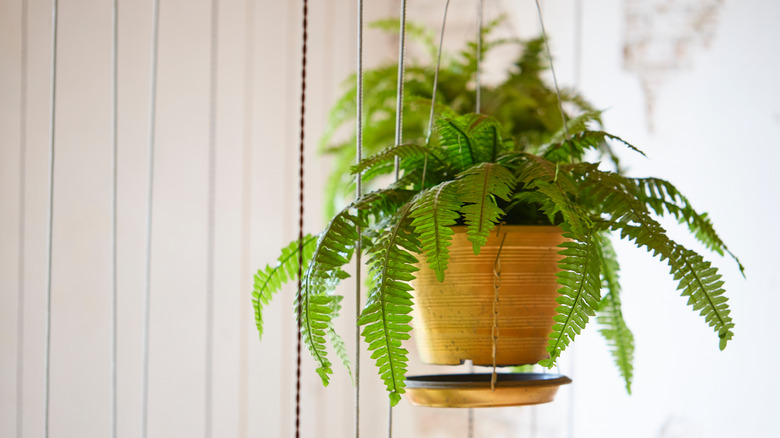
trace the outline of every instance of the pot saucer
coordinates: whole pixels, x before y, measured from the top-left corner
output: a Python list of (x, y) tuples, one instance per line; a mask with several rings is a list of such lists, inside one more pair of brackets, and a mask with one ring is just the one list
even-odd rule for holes
[(491, 373), (479, 374), (456, 374), (409, 376), (406, 381), (406, 396), (408, 401), (415, 406), (458, 408), (498, 407), (532, 405), (550, 402), (554, 399), (559, 386), (573, 382), (568, 377), (556, 374), (528, 373), (498, 373), (495, 390), (491, 390)]

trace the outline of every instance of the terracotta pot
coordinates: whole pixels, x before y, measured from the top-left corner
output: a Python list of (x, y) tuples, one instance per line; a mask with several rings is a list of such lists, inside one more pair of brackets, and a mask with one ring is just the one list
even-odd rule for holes
[(564, 241), (561, 228), (554, 226), (504, 226), (500, 228), (501, 236), (494, 230), (478, 256), (474, 255), (471, 242), (467, 240), (464, 227), (455, 227), (450, 253), (449, 267), (441, 284), (421, 256), (416, 280), (412, 282), (415, 298), (413, 326), (420, 356), (424, 363), (442, 365), (459, 364), (468, 358), (476, 365), (490, 366), (493, 362), (493, 344), (494, 266), (503, 234), (507, 234), (500, 254), (501, 268), (497, 323), (496, 365), (532, 364), (549, 357), (546, 347), (556, 309), (558, 261), (562, 258), (557, 245)]

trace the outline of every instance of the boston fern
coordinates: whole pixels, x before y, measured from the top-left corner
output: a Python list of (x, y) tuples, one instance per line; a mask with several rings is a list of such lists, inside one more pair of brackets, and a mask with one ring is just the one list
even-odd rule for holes
[[(488, 56), (497, 48), (515, 47), (519, 53), (499, 83), (481, 85), (481, 112), (495, 117), (501, 124), (505, 133), (517, 143), (527, 148), (533, 148), (551, 140), (550, 136), (562, 127), (556, 92), (544, 82), (543, 76), (549, 64), (544, 54), (543, 39), (536, 38), (525, 41), (492, 37), (504, 18), (498, 18), (483, 26), (483, 40), (481, 46), (481, 58)], [(342, 94), (330, 112), (326, 129), (321, 139), (321, 149), (333, 157), (333, 167), (325, 189), (326, 217), (330, 219), (345, 199), (352, 199), (354, 192), (354, 181), (350, 174), (350, 168), (355, 162), (355, 139), (353, 126), (356, 112), (356, 81), (354, 75), (345, 80)], [(432, 30), (419, 25), (407, 24), (407, 35), (410, 41), (410, 58), (406, 63), (404, 87), (403, 128), (404, 138), (417, 144), (423, 144), (426, 139), (438, 47)], [(391, 63), (364, 71), (364, 104), (363, 145), (366, 156), (377, 152), (394, 141), (397, 75), (397, 64)], [(457, 52), (443, 51), (436, 91), (437, 114), (451, 109), (452, 115), (472, 112), (476, 106), (475, 90), (478, 46), (474, 40)], [(561, 99), (566, 107), (590, 115), (591, 120), (598, 120), (598, 115), (590, 104), (572, 90), (562, 89)], [(398, 20), (389, 19), (373, 23), (373, 27), (386, 32), (398, 32)], [(345, 131), (353, 134), (348, 136), (342, 135)]]
[[(404, 391), (408, 352), (401, 344), (410, 337), (413, 300), (411, 282), (415, 277), (417, 259), (424, 261), (442, 282), (446, 274), (454, 225), (464, 225), (475, 254), (479, 253), (489, 234), (499, 223), (558, 225), (567, 239), (560, 245), (558, 312), (552, 323), (547, 349), (549, 357), (539, 363), (551, 368), (564, 350), (595, 316), (629, 391), (633, 372), (634, 339), (624, 320), (620, 305), (619, 266), (610, 240), (613, 234), (634, 243), (666, 263), (689, 305), (715, 330), (722, 350), (733, 335), (733, 324), (719, 271), (698, 254), (671, 239), (657, 218), (668, 214), (685, 224), (694, 236), (712, 251), (733, 256), (714, 230), (706, 214), (700, 214), (670, 182), (654, 178), (631, 178), (584, 160), (587, 151), (609, 151), (609, 144), (620, 144), (638, 153), (642, 152), (616, 136), (586, 127), (599, 125), (588, 113), (568, 123), (568, 133), (556, 133), (545, 143), (530, 145), (504, 139), (502, 125), (494, 118), (478, 114), (457, 115), (447, 109), (436, 122), (436, 134), (430, 143), (396, 144), (365, 159), (351, 170), (368, 180), (394, 173), (394, 159), (400, 158), (400, 177), (388, 186), (367, 194), (337, 213), (319, 236), (307, 236), (302, 243), (305, 268), (296, 306), (299, 312), (303, 340), (316, 361), (324, 385), (332, 372), (325, 341), (329, 337), (337, 355), (349, 367), (343, 344), (333, 329), (333, 320), (339, 311), (341, 298), (335, 291), (338, 282), (348, 276), (343, 269), (355, 252), (357, 241), (362, 242), (370, 275), (370, 293), (359, 320), (363, 337), (394, 405)], [(254, 301), (258, 327), (262, 335), (262, 311), (273, 293), (298, 270), (297, 241), (284, 249), (277, 265), (260, 270), (255, 281)]]

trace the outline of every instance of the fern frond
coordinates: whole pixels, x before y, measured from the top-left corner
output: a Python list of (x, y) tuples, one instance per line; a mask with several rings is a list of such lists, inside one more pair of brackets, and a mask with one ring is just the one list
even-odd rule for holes
[(300, 319), (302, 339), (318, 366), (316, 370), (325, 386), (329, 381), (328, 374), (332, 373), (331, 363), (327, 357), (325, 342), (326, 331), (332, 327), (332, 321), (337, 315), (341, 297), (333, 295), (332, 292), (340, 281), (348, 276), (341, 268), (351, 259), (358, 237), (357, 228), (367, 226), (360, 210), (357, 215), (350, 214), (351, 206), (343, 210), (333, 218), (319, 238), (310, 263), (302, 280), (301, 289), (296, 300), (296, 314)]
[[(269, 303), (273, 295), (280, 290), (282, 285), (297, 276), (299, 270), (298, 261), (299, 241), (295, 240), (281, 250), (281, 254), (275, 266), (268, 265), (264, 269), (258, 270), (254, 277), (253, 304), (258, 335), (262, 338), (263, 332), (263, 321), (262, 308)], [(308, 265), (311, 259), (318, 236), (312, 235), (305, 235), (303, 241), (303, 266)]]
[(597, 321), (601, 327), (600, 332), (607, 342), (612, 356), (625, 382), (627, 392), (630, 394), (633, 374), (634, 338), (623, 317), (620, 297), (621, 289), (618, 276), (619, 268), (616, 255), (608, 236), (604, 235), (602, 239), (602, 244), (600, 250), (602, 286), (607, 289), (607, 293), (602, 300), (597, 316)]
[(369, 293), (369, 297), (359, 319), (359, 325), (365, 326), (362, 333), (383, 380), (389, 393), (391, 405), (398, 404), (405, 387), (405, 377), (408, 360), (408, 351), (401, 346), (402, 341), (409, 338), (412, 298), (410, 292), (413, 288), (407, 283), (415, 278), (413, 274), (417, 269), (414, 265), (418, 260), (411, 254), (419, 252), (419, 243), (411, 230), (411, 219), (410, 214), (412, 201), (399, 210), (392, 224), (384, 231), (367, 252), (370, 274), (373, 278), (373, 286)]
[[(331, 344), (337, 356), (341, 361), (343, 366), (347, 369), (351, 381), (354, 383), (353, 375), (351, 371), (351, 365), (347, 351), (346, 345), (343, 339), (335, 330), (332, 324), (327, 327), (327, 332)], [(335, 319), (338, 315), (341, 309), (341, 300), (343, 297), (337, 295), (337, 300), (333, 303), (334, 308), (333, 312), (334, 314), (333, 318)]]
[(391, 172), (394, 166), (394, 160), (397, 156), (403, 162), (413, 159), (423, 160), (428, 153), (430, 160), (434, 160), (443, 166), (445, 164), (438, 155), (435, 150), (427, 147), (409, 143), (389, 147), (363, 160), (358, 165), (352, 166), (351, 171), (352, 175), (365, 172), (364, 177), (369, 179), (377, 175)]
[(709, 326), (715, 330), (720, 340), (719, 345), (720, 350), (724, 350), (729, 340), (733, 338), (732, 328), (734, 327), (728, 306), (727, 299), (724, 295), (725, 291), (722, 287), (724, 283), (716, 268), (711, 266), (710, 262), (706, 261), (698, 254), (679, 245), (675, 245), (673, 255), (670, 262), (671, 272), (675, 279), (679, 282), (678, 289), (683, 291), (681, 295), (689, 297), (688, 305), (692, 306), (694, 311), (699, 311), (700, 315), (704, 317)]
[(467, 227), (466, 233), (468, 240), (472, 242), (474, 254), (478, 255), (482, 246), (486, 243), (490, 231), (505, 213), (497, 204), (496, 197), (509, 202), (515, 183), (514, 175), (504, 166), (494, 163), (483, 163), (465, 171), (458, 176), (457, 196), (464, 204), (460, 209)]
[(678, 283), (678, 288), (683, 290), (682, 296), (689, 296), (688, 304), (701, 314), (717, 334), (720, 340), (719, 346), (722, 350), (732, 337), (734, 324), (729, 316), (730, 312), (717, 269), (699, 255), (677, 243), (668, 237), (664, 228), (652, 218), (644, 203), (640, 201), (636, 185), (630, 180), (614, 173), (592, 170), (588, 175), (588, 191), (601, 201), (601, 211), (611, 216), (609, 224), (613, 230), (620, 230), (621, 237), (635, 242), (637, 246), (644, 247), (667, 262), (671, 269), (671, 274)]
[(455, 181), (447, 181), (422, 193), (416, 200), (412, 207), (411, 216), (413, 220), (411, 224), (419, 238), (421, 242), (421, 248), (425, 254), (430, 267), (436, 274), (438, 281), (443, 281), (449, 258), (449, 252), (448, 248), (451, 244), (451, 237), (454, 233), (452, 227), (460, 216), (458, 212), (462, 204), (457, 195)]
[(565, 139), (558, 134), (554, 136), (552, 142), (544, 151), (543, 156), (547, 159), (556, 162), (576, 162), (581, 160), (586, 150), (594, 150), (599, 151), (609, 156), (617, 168), (620, 168), (619, 164), (619, 160), (609, 145), (608, 140), (614, 141), (620, 143), (629, 149), (646, 157), (646, 154), (631, 144), (619, 137), (603, 131), (587, 130), (582, 126), (574, 126), (575, 131), (570, 133), (570, 140)]
[(731, 252), (716, 232), (706, 213), (698, 213), (685, 196), (683, 196), (675, 186), (669, 182), (658, 178), (639, 178), (634, 180), (638, 186), (638, 194), (641, 200), (649, 205), (657, 215), (663, 216), (667, 213), (673, 216), (681, 223), (685, 223), (696, 238), (710, 250), (722, 255), (727, 252), (737, 264), (744, 277), (744, 267), (735, 254)]
[(562, 127), (552, 135), (550, 142), (551, 145), (562, 143), (566, 141), (567, 135), (574, 136), (588, 130), (588, 126), (599, 121), (602, 113), (600, 110), (594, 110), (590, 111), (585, 111), (581, 114), (567, 119), (566, 130)]
[(353, 207), (370, 217), (374, 223), (378, 223), (386, 219), (395, 215), (399, 208), (408, 202), (416, 193), (415, 191), (403, 189), (391, 188), (378, 190), (365, 194), (353, 203)]
[(294, 307), (295, 314), (300, 316), (302, 341), (317, 364), (316, 372), (320, 377), (324, 387), (328, 385), (330, 379), (329, 375), (333, 373), (332, 364), (327, 356), (325, 336), (327, 331), (332, 329), (332, 321), (336, 314), (335, 309), (340, 297), (328, 293), (328, 288), (321, 277), (308, 278), (301, 288), (304, 292), (295, 300)]
[(495, 161), (503, 149), (503, 141), (500, 134), (500, 125), (491, 117), (480, 114), (467, 114), (462, 116), (452, 117), (441, 117), (436, 120), (436, 126), (439, 137), (439, 145), (443, 149), (445, 161), (452, 163), (459, 163), (457, 170), (467, 169), (478, 163)]
[(558, 291), (559, 295), (555, 300), (561, 305), (556, 308), (557, 314), (554, 318), (553, 329), (549, 336), (547, 350), (550, 355), (549, 359), (542, 360), (538, 364), (551, 368), (561, 353), (588, 323), (590, 317), (595, 315), (601, 301), (600, 290), (600, 260), (598, 247), (597, 234), (589, 234), (585, 240), (578, 240), (574, 234), (565, 232), (564, 236), (570, 238), (558, 246), (564, 249), (558, 252), (565, 257), (558, 263), (561, 271), (557, 273), (558, 282), (561, 286)]

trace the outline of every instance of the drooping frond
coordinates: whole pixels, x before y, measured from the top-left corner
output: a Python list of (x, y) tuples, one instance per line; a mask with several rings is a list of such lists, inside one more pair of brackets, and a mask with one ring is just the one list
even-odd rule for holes
[(597, 234), (589, 234), (585, 240), (578, 240), (574, 234), (565, 232), (564, 236), (570, 239), (558, 245), (563, 249), (558, 253), (565, 257), (558, 263), (561, 270), (557, 275), (560, 286), (556, 300), (561, 305), (555, 309), (558, 313), (554, 318), (553, 329), (549, 336), (547, 350), (551, 357), (538, 363), (543, 366), (552, 367), (561, 353), (586, 325), (591, 317), (595, 315), (601, 301), (600, 290), (600, 261)]
[(324, 385), (328, 384), (332, 365), (327, 356), (325, 341), (326, 332), (332, 328), (332, 321), (338, 313), (341, 297), (332, 293), (339, 281), (348, 276), (341, 268), (351, 259), (358, 237), (357, 228), (367, 226), (359, 209), (357, 215), (350, 214), (351, 206), (341, 211), (328, 225), (318, 240), (310, 262), (302, 281), (301, 289), (296, 300), (296, 313), (300, 318), (302, 339), (318, 366), (316, 370), (320, 376)]
[(694, 311), (699, 311), (700, 315), (704, 317), (709, 326), (715, 330), (719, 338), (719, 349), (724, 350), (729, 340), (733, 338), (732, 328), (734, 327), (727, 302), (727, 298), (723, 295), (725, 291), (722, 287), (724, 283), (716, 268), (698, 254), (679, 245), (675, 245), (672, 258), (670, 260), (671, 273), (678, 282), (678, 290), (682, 290), (682, 296), (689, 296), (688, 305), (692, 306)]
[[(351, 171), (352, 175), (364, 172), (364, 178), (368, 180), (378, 175), (390, 173), (394, 166), (394, 160), (397, 156), (404, 163), (410, 160), (425, 160), (426, 153), (432, 162), (436, 161), (440, 166), (444, 164), (434, 149), (415, 144), (407, 143), (389, 147), (363, 160), (357, 165), (352, 167)], [(432, 168), (435, 163), (431, 163)]]
[(586, 111), (574, 117), (567, 118), (566, 129), (562, 127), (552, 135), (550, 142), (551, 146), (563, 142), (567, 139), (567, 135), (572, 136), (576, 135), (588, 130), (588, 126), (590, 125), (599, 123), (602, 112), (603, 111), (594, 110), (590, 111)]
[[(342, 337), (337, 333), (331, 324), (327, 329), (328, 336), (335, 353), (349, 373), (350, 379), (354, 382), (353, 376), (351, 370), (351, 365), (347, 351), (346, 345)], [(336, 318), (341, 310), (341, 299), (344, 297), (338, 296), (333, 305), (334, 307), (334, 319)]]
[(458, 176), (457, 193), (457, 198), (465, 204), (460, 209), (467, 227), (466, 233), (468, 240), (472, 242), (474, 254), (478, 255), (482, 246), (486, 243), (490, 231), (505, 213), (497, 204), (496, 197), (509, 202), (515, 183), (515, 178), (511, 171), (499, 164), (493, 163), (483, 163), (469, 169)]
[(439, 136), (439, 144), (443, 151), (445, 161), (457, 164), (456, 170), (461, 171), (469, 168), (478, 163), (495, 161), (503, 149), (503, 141), (500, 134), (500, 125), (491, 117), (480, 114), (468, 114), (463, 116), (453, 117), (440, 117), (436, 122), (437, 131)]
[(328, 385), (330, 379), (329, 375), (333, 373), (332, 364), (327, 356), (325, 335), (332, 327), (332, 321), (336, 314), (336, 306), (341, 297), (328, 293), (329, 288), (324, 280), (318, 277), (307, 278), (301, 289), (306, 292), (300, 295), (300, 300), (296, 298), (294, 305), (295, 314), (300, 315), (302, 340), (317, 365), (316, 371), (324, 386)]
[(409, 338), (412, 298), (408, 282), (414, 279), (413, 273), (418, 269), (413, 265), (418, 260), (411, 254), (419, 252), (419, 243), (411, 230), (411, 219), (410, 214), (412, 202), (408, 202), (397, 214), (392, 225), (385, 229), (367, 252), (373, 286), (359, 320), (359, 324), (365, 326), (362, 333), (383, 380), (389, 393), (391, 405), (397, 404), (404, 390), (408, 351), (402, 347), (402, 341)]
[(646, 206), (639, 198), (637, 186), (630, 180), (614, 173), (591, 170), (587, 176), (590, 196), (600, 200), (601, 211), (610, 216), (609, 225), (613, 230), (619, 230), (622, 238), (632, 241), (639, 247), (643, 247), (667, 262), (671, 269), (671, 274), (678, 282), (678, 288), (683, 290), (682, 295), (690, 297), (688, 303), (704, 317), (706, 321), (716, 332), (720, 340), (719, 346), (722, 350), (733, 336), (731, 329), (735, 326), (729, 316), (730, 312), (717, 269), (699, 255), (677, 243), (668, 237), (664, 228), (652, 218)]
[(721, 255), (728, 253), (735, 261), (744, 277), (744, 267), (736, 256), (728, 248), (718, 235), (706, 213), (698, 213), (692, 206), (686, 197), (682, 195), (674, 185), (667, 181), (656, 178), (639, 178), (634, 180), (638, 186), (638, 194), (640, 199), (652, 208), (657, 215), (663, 216), (667, 213), (672, 215), (681, 223), (685, 223), (697, 239), (709, 249)]
[[(295, 240), (283, 249), (275, 266), (268, 265), (264, 269), (258, 270), (254, 277), (253, 304), (257, 329), (261, 339), (263, 334), (263, 321), (262, 308), (269, 303), (273, 295), (280, 290), (283, 284), (295, 278), (298, 274), (299, 250), (299, 241)], [(303, 240), (303, 265), (307, 266), (311, 259), (318, 236), (306, 235)]]
[(413, 220), (411, 224), (419, 237), (422, 249), (425, 254), (430, 268), (436, 272), (437, 278), (440, 282), (444, 280), (444, 272), (448, 267), (449, 253), (448, 248), (451, 244), (451, 237), (454, 233), (452, 227), (460, 216), (458, 212), (462, 203), (457, 195), (456, 185), (454, 181), (447, 181), (422, 193), (416, 200), (412, 207), (411, 216)]
[(606, 340), (613, 358), (625, 382), (627, 392), (630, 394), (633, 375), (634, 338), (623, 317), (620, 297), (621, 289), (619, 282), (619, 266), (616, 255), (608, 236), (603, 234), (600, 247), (602, 287), (608, 291), (602, 300), (597, 316), (597, 321), (601, 327), (600, 331)]
[(546, 149), (542, 155), (547, 159), (556, 162), (575, 162), (581, 160), (587, 150), (592, 150), (599, 151), (610, 158), (618, 169), (620, 168), (620, 162), (617, 156), (609, 145), (610, 141), (618, 142), (631, 150), (646, 157), (645, 153), (621, 138), (603, 131), (582, 129), (570, 133), (570, 141), (559, 135), (554, 136), (552, 142)]
[(364, 213), (376, 223), (386, 219), (395, 215), (399, 208), (405, 204), (415, 195), (416, 191), (401, 189), (389, 188), (374, 191), (363, 195), (362, 197), (353, 203), (353, 207)]

